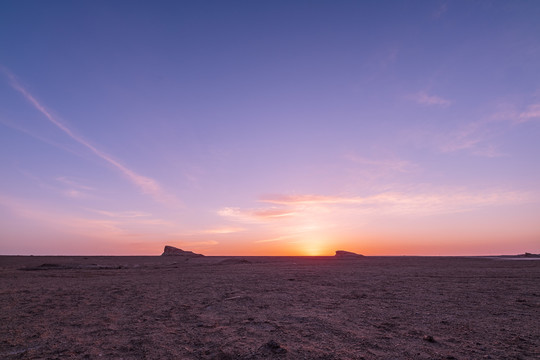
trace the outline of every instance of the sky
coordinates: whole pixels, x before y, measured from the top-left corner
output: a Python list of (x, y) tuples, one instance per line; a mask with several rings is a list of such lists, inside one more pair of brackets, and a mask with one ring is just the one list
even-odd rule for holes
[(0, 8), (0, 255), (160, 255), (165, 244), (208, 255), (331, 255), (339, 249), (370, 255), (476, 255), (540, 252), (540, 1), (98, 1), (3, 1)]

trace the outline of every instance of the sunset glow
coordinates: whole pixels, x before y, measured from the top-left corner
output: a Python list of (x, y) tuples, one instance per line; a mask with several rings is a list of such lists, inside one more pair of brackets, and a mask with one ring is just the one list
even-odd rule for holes
[(339, 249), (370, 255), (470, 255), (540, 253), (540, 3), (535, 1), (489, 2), (458, 1), (198, 2), (167, 1), (147, 2), (32, 2), (4, 1), (0, 17), (0, 254), (125, 255), (157, 255), (166, 244), (208, 255), (331, 255)]

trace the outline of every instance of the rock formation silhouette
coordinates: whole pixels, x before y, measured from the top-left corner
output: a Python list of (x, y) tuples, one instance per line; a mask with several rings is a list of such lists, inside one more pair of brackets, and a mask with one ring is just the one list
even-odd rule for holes
[(181, 249), (171, 246), (167, 245), (164, 247), (164, 251), (161, 256), (174, 256), (195, 257), (202, 257), (205, 255), (195, 253), (191, 251), (185, 251)]
[(337, 250), (335, 256), (336, 258), (345, 259), (351, 259), (364, 257), (363, 255), (352, 252), (341, 250)]

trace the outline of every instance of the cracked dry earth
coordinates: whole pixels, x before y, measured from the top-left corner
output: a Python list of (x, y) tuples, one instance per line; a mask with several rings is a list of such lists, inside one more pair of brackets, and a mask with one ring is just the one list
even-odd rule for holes
[(210, 257), (191, 259), (168, 257), (23, 257), (1, 256), (0, 264), (0, 359), (376, 359), (540, 359), (540, 261), (499, 260), (484, 258), (373, 257), (354, 260), (338, 260), (333, 258), (265, 257), (232, 258)]

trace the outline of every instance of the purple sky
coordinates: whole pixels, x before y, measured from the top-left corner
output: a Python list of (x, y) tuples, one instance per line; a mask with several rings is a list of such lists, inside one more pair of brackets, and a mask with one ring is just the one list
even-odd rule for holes
[(339, 248), (371, 255), (462, 255), (540, 252), (540, 1), (527, 1), (18, 1), (4, 0), (0, 8), (0, 254), (159, 254), (165, 243), (211, 255), (330, 255)]

